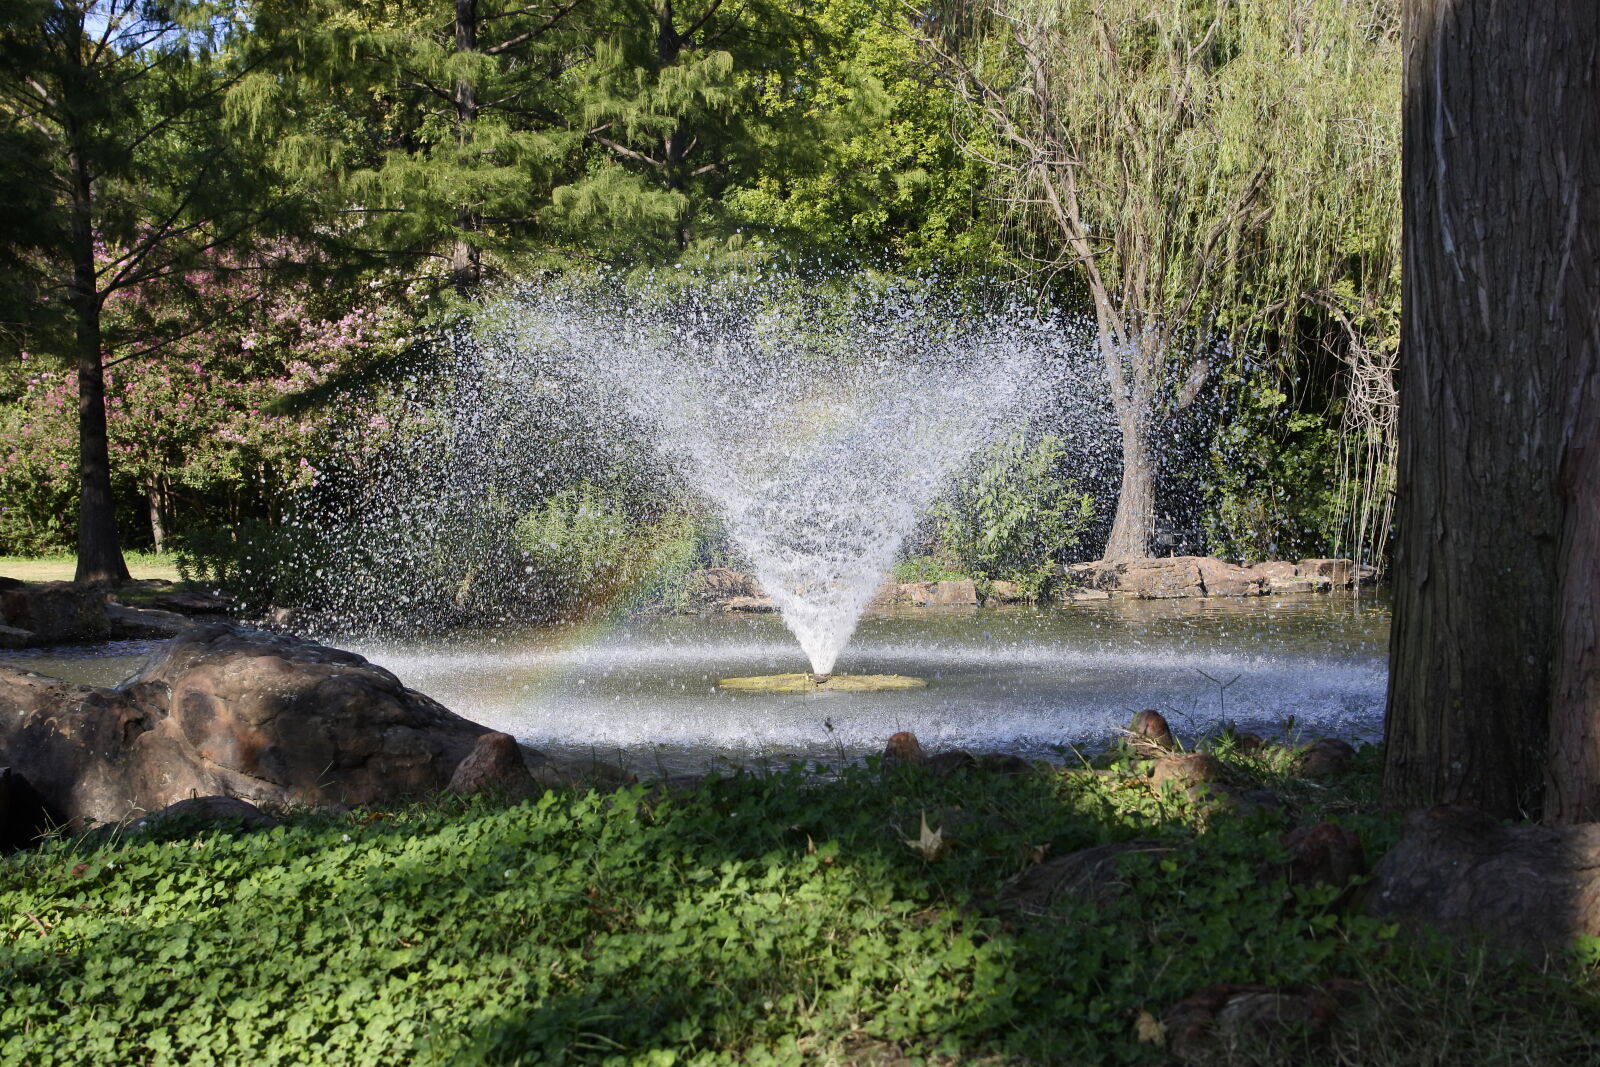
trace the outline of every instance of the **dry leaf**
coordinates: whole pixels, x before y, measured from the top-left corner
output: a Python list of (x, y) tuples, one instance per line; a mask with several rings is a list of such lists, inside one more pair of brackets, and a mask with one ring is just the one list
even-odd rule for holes
[(920, 835), (918, 839), (905, 839), (907, 845), (919, 852), (926, 861), (931, 862), (936, 860), (947, 850), (949, 843), (942, 837), (942, 830), (930, 830), (924, 810), (921, 816)]
[(1141, 1010), (1135, 1024), (1135, 1032), (1138, 1043), (1165, 1046), (1166, 1026), (1158, 1020), (1147, 1010)]

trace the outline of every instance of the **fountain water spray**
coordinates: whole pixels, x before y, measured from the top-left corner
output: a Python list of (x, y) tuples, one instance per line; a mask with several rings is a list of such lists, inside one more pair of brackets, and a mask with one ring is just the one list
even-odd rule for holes
[(1017, 310), (974, 314), (918, 288), (857, 286), (821, 293), (782, 280), (748, 280), (711, 286), (678, 285), (645, 290), (601, 287), (523, 290), (484, 311), (484, 342), (508, 373), (546, 375), (591, 403), (612, 405), (668, 464), (714, 507), (820, 678), (831, 674), (867, 603), (894, 563), (902, 543), (946, 481), (981, 447), (1013, 429), (1042, 394), (1041, 377), (1064, 343), (1058, 328)]

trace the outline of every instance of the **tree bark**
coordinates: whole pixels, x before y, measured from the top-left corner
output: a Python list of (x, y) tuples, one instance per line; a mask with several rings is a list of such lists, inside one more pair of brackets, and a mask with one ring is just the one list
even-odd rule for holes
[[(1386, 726), (1385, 803), (1395, 809), (1459, 802), (1501, 817), (1527, 817), (1543, 810), (1546, 754), (1552, 737), (1563, 747), (1555, 767), (1570, 767), (1573, 795), (1594, 789), (1600, 756), (1594, 749), (1595, 462), (1581, 443), (1594, 440), (1596, 321), (1600, 282), (1595, 253), (1600, 211), (1596, 149), (1600, 128), (1595, 72), (1600, 12), (1592, 0), (1549, 0), (1535, 5), (1508, 5), (1489, 0), (1410, 0), (1405, 18), (1404, 297), (1394, 616)], [(1575, 642), (1588, 619), (1588, 654), (1560, 661), (1578, 683), (1563, 703), (1552, 703), (1552, 658)], [(1575, 737), (1586, 739), (1587, 757), (1567, 752)], [(1558, 478), (1565, 472), (1576, 481), (1564, 496)], [(1590, 557), (1561, 562), (1589, 545)]]
[(72, 245), (73, 274), (71, 300), (74, 314), (78, 387), (80, 499), (78, 525), (78, 552), (75, 576), (76, 582), (127, 581), (129, 576), (116, 529), (114, 503), (111, 482), (100, 319), (102, 304), (95, 271), (92, 213), (92, 175), (74, 124), (67, 130), (74, 143), (70, 149), (70, 173), (72, 204), (69, 239)]
[(1102, 558), (1109, 561), (1149, 557), (1154, 532), (1155, 518), (1155, 476), (1151, 443), (1149, 437), (1150, 414), (1147, 408), (1138, 409), (1132, 403), (1116, 406), (1122, 441), (1122, 472), (1117, 506), (1112, 527)]

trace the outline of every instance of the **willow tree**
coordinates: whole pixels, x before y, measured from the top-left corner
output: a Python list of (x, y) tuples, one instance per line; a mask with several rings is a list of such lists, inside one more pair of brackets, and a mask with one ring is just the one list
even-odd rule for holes
[(1154, 5), (1144, 0), (983, 0), (949, 5), (934, 19), (915, 11), (914, 29), (982, 135), (966, 142), (998, 175), (1018, 251), (1041, 285), (1065, 284), (1092, 307), (1121, 438), (1122, 474), (1116, 515), (1104, 555), (1109, 559), (1148, 555), (1156, 520), (1157, 437), (1166, 417), (1187, 407), (1206, 385), (1218, 339), (1249, 341), (1293, 325), (1309, 306), (1335, 307), (1359, 337), (1364, 319), (1349, 303), (1383, 302), (1394, 284), (1398, 76), (1392, 3), (1355, 5), (1333, 0), (1261, 4), (1225, 0)]

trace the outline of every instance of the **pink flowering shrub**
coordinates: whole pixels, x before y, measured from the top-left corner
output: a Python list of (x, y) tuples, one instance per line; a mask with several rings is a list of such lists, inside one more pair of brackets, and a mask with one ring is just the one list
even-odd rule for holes
[[(172, 532), (251, 517), (278, 519), (289, 496), (311, 483), (329, 448), (333, 427), (348, 420), (356, 397), (345, 393), (335, 402), (298, 405), (292, 402), (344, 375), (393, 355), (403, 343), (406, 321), (397, 313), (372, 306), (338, 306), (307, 283), (268, 287), (247, 273), (188, 280), (183, 302), (128, 290), (115, 294), (106, 307), (107, 336), (134, 339), (106, 352), (106, 401), (113, 483), (122, 511), (143, 521), (122, 523), (127, 544), (148, 543), (155, 521)], [(71, 544), (77, 487), (77, 384), (74, 370), (30, 356), (11, 375), (9, 402), (0, 403), (0, 553), (42, 551)], [(195, 291), (211, 299), (200, 307), (235, 309), (204, 329), (185, 329), (182, 316), (196, 314)], [(389, 428), (386, 415), (376, 409), (363, 415), (366, 434), (377, 439)], [(156, 347), (138, 338), (162, 335), (178, 338)]]

